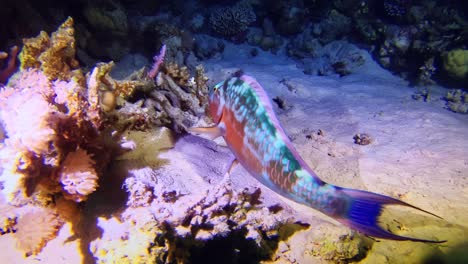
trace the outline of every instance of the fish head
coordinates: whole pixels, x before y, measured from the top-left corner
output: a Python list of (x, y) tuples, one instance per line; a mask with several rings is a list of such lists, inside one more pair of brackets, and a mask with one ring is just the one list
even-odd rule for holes
[(215, 123), (218, 123), (221, 117), (222, 113), (222, 108), (223, 106), (221, 102), (221, 95), (223, 91), (222, 90), (224, 87), (224, 82), (221, 82), (210, 88), (209, 93), (209, 112), (212, 118)]

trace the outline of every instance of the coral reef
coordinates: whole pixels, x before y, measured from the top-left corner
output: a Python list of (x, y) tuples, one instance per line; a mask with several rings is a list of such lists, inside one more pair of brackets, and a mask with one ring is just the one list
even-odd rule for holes
[(203, 68), (199, 67), (195, 76), (191, 78), (188, 69), (184, 66), (180, 67), (174, 63), (170, 63), (166, 68), (167, 74), (162, 73), (157, 77), (161, 79), (161, 85), (157, 87), (154, 91), (150, 93), (152, 103), (157, 111), (156, 115), (161, 125), (167, 125), (174, 129), (178, 133), (185, 131), (196, 123), (205, 116), (207, 104), (207, 96), (208, 90), (206, 84), (207, 80), (203, 73)]
[[(53, 201), (62, 196), (75, 202), (83, 202), (98, 188), (98, 181), (111, 158), (118, 137), (112, 137), (112, 128), (105, 113), (106, 93), (111, 92), (117, 96), (128, 97), (133, 90), (134, 83), (113, 80), (108, 74), (113, 64), (101, 64), (94, 68), (91, 74), (86, 78), (75, 64), (74, 53), (73, 21), (69, 17), (50, 38), (44, 31), (36, 38), (26, 39), (21, 55), (21, 71), (12, 76), (7, 86), (0, 91), (0, 123), (7, 134), (0, 147), (2, 193), (7, 204), (18, 207), (13, 215), (6, 218), (16, 220), (13, 228), (10, 220), (3, 224), (3, 229), (15, 229), (20, 241), (18, 245), (27, 254), (37, 254), (48, 240), (53, 238), (64, 219), (69, 217), (53, 210)], [(31, 222), (31, 218), (42, 219), (41, 229), (33, 233), (26, 223)], [(50, 209), (55, 213), (46, 213)]]
[(155, 78), (161, 66), (164, 61), (166, 50), (166, 45), (163, 45), (160, 50), (159, 54), (154, 56), (153, 58), (154, 62), (152, 67), (150, 71), (148, 73), (148, 77), (153, 78)]
[(123, 7), (116, 1), (110, 1), (104, 6), (99, 6), (89, 5), (83, 10), (83, 14), (91, 27), (101, 32), (107, 32), (113, 35), (122, 36), (127, 36), (128, 32), (128, 21), (126, 13)]
[(383, 7), (386, 15), (390, 17), (400, 18), (405, 17), (408, 11), (408, 9), (410, 5), (410, 1), (406, 0), (384, 0), (383, 3)]

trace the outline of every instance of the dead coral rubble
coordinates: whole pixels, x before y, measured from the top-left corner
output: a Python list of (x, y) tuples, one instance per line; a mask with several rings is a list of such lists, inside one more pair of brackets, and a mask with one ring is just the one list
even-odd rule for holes
[[(293, 224), (291, 216), (276, 208), (266, 206), (259, 200), (260, 194), (260, 189), (248, 189), (237, 191), (232, 188), (228, 181), (223, 181), (217, 186), (196, 194), (181, 194), (164, 184), (162, 179), (150, 182), (144, 180), (148, 175), (139, 171), (131, 181), (127, 181), (126, 187), (129, 192), (135, 194), (152, 194), (150, 199), (147, 195), (132, 196), (132, 203), (135, 207), (128, 208), (122, 215), (125, 221), (134, 223), (131, 228), (153, 233), (156, 240), (147, 242), (148, 249), (153, 259), (158, 259), (161, 263), (182, 262), (187, 262), (191, 258), (189, 251), (205, 247), (213, 240), (222, 238), (227, 239), (235, 236), (254, 247), (250, 249), (266, 257), (265, 259), (274, 254), (275, 246), (271, 246), (281, 238), (279, 232), (283, 227)], [(138, 205), (147, 203), (151, 199), (150, 206), (140, 207)], [(117, 261), (120, 257), (116, 255), (113, 261)], [(152, 175), (157, 177), (158, 173)]]
[(157, 124), (163, 126), (168, 126), (177, 133), (186, 132), (188, 128), (195, 124), (205, 117), (208, 100), (208, 90), (207, 83), (208, 79), (205, 75), (203, 66), (197, 66), (193, 78), (186, 66), (180, 66), (174, 63), (169, 63), (164, 66), (165, 70), (157, 75), (156, 80), (157, 87), (150, 93), (150, 99), (146, 104), (153, 105), (156, 110), (156, 116)]

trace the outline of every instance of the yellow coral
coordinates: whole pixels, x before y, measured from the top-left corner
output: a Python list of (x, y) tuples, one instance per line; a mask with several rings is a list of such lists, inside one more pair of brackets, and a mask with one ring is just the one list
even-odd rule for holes
[(468, 73), (468, 49), (456, 49), (448, 52), (444, 55), (444, 64), (443, 64), (445, 69), (450, 75), (459, 79), (462, 79), (466, 77)]
[(68, 81), (77, 74), (81, 74), (71, 70), (78, 68), (79, 64), (75, 57), (75, 44), (73, 22), (73, 20), (70, 16), (59, 28), (56, 32), (52, 33), (51, 39), (43, 30), (36, 38), (24, 39), (24, 46), (19, 56), (22, 70), (32, 68), (41, 69), (50, 80), (54, 80), (59, 79)]
[(19, 55), (20, 65), (20, 69), (23, 70), (31, 68), (36, 68), (36, 69), (40, 68), (41, 63), (38, 60), (40, 54), (44, 52), (50, 44), (50, 39), (46, 32), (41, 31), (38, 36), (34, 38), (24, 39), (23, 42), (23, 47)]
[(98, 176), (94, 167), (94, 162), (86, 152), (81, 149), (77, 149), (77, 150), (68, 154), (63, 164), (59, 173), (59, 180), (62, 185), (64, 196), (68, 199), (78, 202), (86, 200), (88, 195), (95, 191), (98, 186)]
[(168, 76), (169, 76), (180, 86), (188, 86), (190, 77), (190, 73), (187, 67), (185, 66), (180, 66), (176, 63), (175, 62), (171, 62), (164, 66), (166, 67), (165, 68)]

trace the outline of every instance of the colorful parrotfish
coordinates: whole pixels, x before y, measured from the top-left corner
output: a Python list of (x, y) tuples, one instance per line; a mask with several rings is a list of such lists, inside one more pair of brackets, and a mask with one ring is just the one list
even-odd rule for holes
[(385, 205), (400, 205), (410, 207), (438, 217), (431, 213), (394, 198), (370, 192), (340, 187), (324, 182), (319, 178), (299, 155), (284, 132), (274, 112), (268, 96), (260, 84), (253, 78), (238, 72), (232, 77), (214, 86), (210, 91), (210, 98), (209, 111), (216, 125), (212, 127), (202, 128), (192, 128), (191, 132), (208, 135), (212, 139), (222, 136), (240, 164), (251, 174), (262, 183), (279, 194), (292, 200), (306, 205), (315, 209), (360, 232), (373, 237), (396, 240), (408, 240), (422, 242), (445, 242), (427, 240), (401, 236), (392, 233), (385, 230), (378, 225), (378, 219)]

